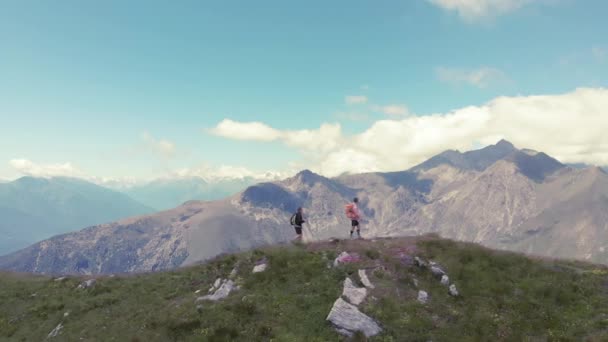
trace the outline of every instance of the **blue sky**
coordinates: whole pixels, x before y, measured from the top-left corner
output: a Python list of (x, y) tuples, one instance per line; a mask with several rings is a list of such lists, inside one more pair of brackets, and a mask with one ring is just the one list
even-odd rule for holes
[[(567, 96), (583, 113), (589, 105), (574, 94), (576, 89), (603, 90), (608, 80), (608, 27), (605, 23), (608, 3), (600, 0), (470, 0), (346, 1), (277, 1), (109, 1), (84, 3), (80, 1), (0, 1), (0, 137), (0, 178), (13, 178), (22, 174), (68, 173), (86, 176), (148, 178), (175, 172), (218, 172), (220, 165), (238, 167), (230, 172), (284, 171), (307, 167), (329, 174), (345, 171), (384, 170), (405, 167), (447, 146), (466, 147), (486, 144), (506, 131), (462, 136), (452, 125), (434, 134), (449, 138), (422, 140), (404, 129), (403, 166), (381, 161), (373, 152), (355, 149), (378, 121), (387, 127), (419, 127), (415, 119), (437, 113), (442, 118), (434, 127), (443, 127), (450, 113), (471, 106), (481, 107), (496, 98), (534, 95)], [(598, 136), (582, 141), (551, 141), (566, 149), (587, 146), (564, 156), (565, 160), (602, 163), (608, 159), (608, 142)], [(582, 121), (597, 125), (605, 109), (605, 92), (593, 94), (596, 113)], [(272, 139), (250, 135), (253, 121), (281, 134)], [(356, 153), (353, 169), (334, 166), (347, 161), (329, 155)], [(339, 125), (339, 134), (326, 138), (319, 129), (324, 124)], [(528, 136), (505, 137), (515, 141), (548, 149)], [(216, 128), (226, 119), (238, 126), (228, 133)], [(310, 148), (314, 141), (327, 138), (336, 146)], [(307, 130), (310, 140), (291, 141), (284, 136), (297, 135)], [(393, 140), (376, 149), (397, 149)], [(531, 121), (549, 114), (528, 114)], [(348, 103), (348, 95), (360, 103)], [(552, 107), (552, 97), (543, 108)]]

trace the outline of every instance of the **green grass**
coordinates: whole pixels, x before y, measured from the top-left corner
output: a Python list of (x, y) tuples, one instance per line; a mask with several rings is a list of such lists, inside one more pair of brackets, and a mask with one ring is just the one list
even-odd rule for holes
[[(344, 341), (325, 320), (333, 303), (340, 295), (343, 280), (348, 275), (358, 284), (357, 269), (365, 267), (371, 281), (377, 286), (359, 308), (380, 323), (385, 330), (381, 335), (368, 339), (359, 334), (352, 341), (586, 341), (608, 341), (608, 272), (606, 268), (577, 262), (532, 259), (516, 254), (492, 251), (479, 246), (432, 238), (367, 241), (342, 241), (337, 244), (321, 243), (308, 245), (265, 248), (241, 254), (220, 257), (208, 263), (169, 272), (98, 278), (94, 288), (75, 290), (83, 278), (72, 277), (60, 282), (44, 276), (0, 274), (0, 341), (42, 341), (60, 321), (65, 326), (55, 341), (151, 341)], [(425, 271), (400, 261), (395, 250), (416, 244), (417, 255), (439, 262), (463, 295), (458, 298), (449, 297), (445, 286)], [(200, 310), (196, 309), (194, 292), (200, 289), (203, 296), (218, 277), (226, 277), (238, 265), (237, 283), (242, 287), (220, 303), (203, 302)], [(358, 252), (362, 259), (359, 263), (328, 269), (327, 263), (343, 250)], [(416, 302), (417, 290), (412, 283), (415, 277), (420, 288), (429, 292), (430, 300), (426, 306)], [(265, 256), (270, 265), (266, 272), (251, 274), (255, 262)]]

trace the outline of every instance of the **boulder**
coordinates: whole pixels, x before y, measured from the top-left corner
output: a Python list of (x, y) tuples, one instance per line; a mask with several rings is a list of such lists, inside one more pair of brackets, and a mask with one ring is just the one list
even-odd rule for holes
[(437, 277), (440, 278), (447, 273), (441, 268), (441, 267), (437, 265), (432, 265), (430, 269), (432, 274)]
[(350, 278), (346, 278), (344, 282), (344, 286), (342, 295), (351, 303), (355, 305), (358, 305), (363, 302), (367, 294), (367, 288), (362, 288), (356, 287)]
[(370, 282), (369, 278), (368, 278), (365, 270), (362, 269), (358, 271), (359, 276), (361, 280), (361, 281), (366, 288), (373, 289), (374, 287), (374, 285)]
[(332, 323), (340, 334), (351, 336), (356, 332), (360, 331), (367, 337), (371, 337), (379, 334), (382, 330), (380, 326), (370, 317), (360, 312), (357, 307), (339, 298), (334, 304), (329, 314), (326, 319)]
[(442, 285), (448, 286), (449, 284), (449, 278), (448, 276), (444, 274), (441, 279), (441, 281), (440, 281)]
[(424, 304), (427, 303), (428, 299), (428, 293), (425, 291), (421, 290), (418, 292), (418, 296), (417, 299), (420, 303)]

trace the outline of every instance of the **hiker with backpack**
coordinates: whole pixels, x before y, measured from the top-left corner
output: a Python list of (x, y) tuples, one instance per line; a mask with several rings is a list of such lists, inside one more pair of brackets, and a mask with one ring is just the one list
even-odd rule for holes
[(293, 241), (301, 241), (302, 239), (302, 224), (306, 222), (303, 218), (302, 213), (303, 215), (303, 211), (302, 207), (299, 207), (296, 212), (292, 216), (290, 220), (291, 225), (294, 226), (295, 232), (296, 232), (296, 236)]
[(350, 236), (352, 238), (355, 227), (357, 230), (357, 234), (359, 238), (361, 238), (360, 229), (360, 225), (359, 221), (361, 218), (361, 214), (359, 210), (357, 205), (358, 201), (358, 197), (355, 197), (352, 203), (347, 204), (345, 209), (346, 215), (351, 221), (351, 225)]

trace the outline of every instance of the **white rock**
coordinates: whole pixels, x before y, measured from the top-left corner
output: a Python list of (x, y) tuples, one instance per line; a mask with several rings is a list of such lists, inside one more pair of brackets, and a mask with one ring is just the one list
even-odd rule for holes
[(355, 305), (358, 305), (363, 302), (367, 294), (367, 288), (362, 288), (356, 287), (350, 278), (346, 278), (344, 282), (344, 286), (342, 296), (346, 297), (349, 302)]
[(195, 302), (205, 301), (203, 300), (216, 301), (225, 298), (234, 290), (235, 290), (235, 283), (231, 280), (226, 280), (221, 283), (221, 284), (219, 288), (212, 294), (197, 298)]
[(264, 264), (257, 265), (254, 267), (252, 272), (255, 273), (263, 272), (267, 269), (267, 265), (266, 263), (262, 263)]
[(417, 300), (421, 303), (423, 304), (427, 303), (428, 299), (428, 293), (425, 291), (421, 290), (418, 292), (418, 296)]
[(357, 307), (339, 298), (334, 304), (327, 318), (336, 328), (337, 331), (343, 335), (352, 336), (355, 332), (360, 331), (367, 337), (375, 336), (382, 331), (381, 327), (370, 317), (360, 312)]
[(229, 277), (232, 279), (236, 277), (237, 273), (237, 268), (235, 267), (230, 273)]
[(213, 285), (214, 290), (215, 289), (219, 288), (219, 287), (221, 284), (222, 279), (221, 278), (217, 278)]
[(449, 286), (449, 294), (453, 296), (459, 296), (459, 293), (455, 285), (456, 284), (453, 284)]
[(443, 269), (436, 265), (432, 266), (431, 267), (431, 273), (436, 276), (439, 277), (441, 277), (447, 273), (443, 270)]
[(201, 292), (200, 288), (199, 290), (197, 290), (196, 289), (195, 294), (199, 294)]
[(64, 277), (55, 278), (54, 281), (59, 282), (63, 281), (64, 280), (68, 278), (64, 276)]
[(53, 338), (59, 335), (59, 334), (63, 328), (63, 327), (62, 323), (59, 323), (58, 326), (57, 326), (48, 334), (47, 338)]
[(419, 286), (419, 282), (418, 279), (414, 278), (413, 279), (413, 283), (416, 288)]
[(447, 285), (445, 286), (449, 285), (449, 278), (448, 276), (444, 274), (441, 279), (441, 281), (440, 281), (442, 285)]
[(64, 313), (64, 317), (68, 317), (69, 315), (69, 311)]
[(370, 288), (371, 289), (375, 288), (373, 284), (372, 284), (367, 276), (366, 271), (362, 269), (358, 271), (359, 276), (361, 280), (361, 281), (366, 288)]

